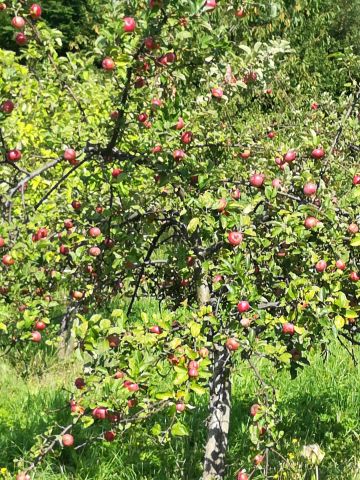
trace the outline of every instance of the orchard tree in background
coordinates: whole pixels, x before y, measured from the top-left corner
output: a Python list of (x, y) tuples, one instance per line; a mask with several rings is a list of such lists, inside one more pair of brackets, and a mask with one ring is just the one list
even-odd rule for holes
[[(202, 480), (225, 479), (227, 445), (231, 413), (231, 379), (243, 363), (253, 370), (260, 387), (249, 412), (253, 420), (249, 433), (254, 447), (237, 465), (237, 479), (266, 478), (278, 469), (277, 453), (283, 433), (277, 426), (276, 393), (259, 368), (263, 360), (294, 375), (306, 365), (312, 348), (325, 347), (331, 335), (356, 345), (358, 340), (360, 173), (355, 159), (359, 148), (359, 80), (356, 76), (357, 57), (349, 55), (346, 94), (319, 93), (315, 79), (294, 78), (293, 71), (301, 71), (301, 62), (288, 40), (271, 34), (271, 24), (277, 26), (285, 11), (281, 1), (263, 9), (226, 1), (139, 0), (124, 2), (102, 2), (102, 20), (95, 23), (86, 49), (59, 55), (63, 35), (46, 24), (46, 5), (10, 1), (2, 11), (12, 28), (19, 53), (0, 50), (1, 131), (1, 305), (0, 340), (3, 351), (17, 359), (30, 357), (44, 343), (82, 361), (83, 374), (75, 379), (70, 404), (72, 418), (62, 432), (51, 426), (34, 448), (32, 462), (20, 461), (18, 480), (26, 479), (44, 457), (58, 448), (75, 448), (80, 427), (88, 429), (88, 440), (114, 442), (138, 423), (164, 442), (171, 436), (188, 436), (187, 415), (196, 415), (197, 396), (207, 395), (210, 401)], [(259, 34), (249, 29), (252, 24), (266, 24)]]

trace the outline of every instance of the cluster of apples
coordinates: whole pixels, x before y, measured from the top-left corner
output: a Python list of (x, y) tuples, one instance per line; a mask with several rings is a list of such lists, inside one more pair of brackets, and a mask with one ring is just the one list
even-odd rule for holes
[[(16, 34), (15, 39), (16, 43), (20, 46), (27, 44), (28, 39), (26, 35), (23, 31), (26, 25), (26, 19), (21, 16), (14, 16), (10, 24), (17, 30), (22, 30)], [(40, 18), (42, 14), (42, 7), (38, 4), (32, 4), (29, 11), (29, 15), (32, 20), (36, 20)]]

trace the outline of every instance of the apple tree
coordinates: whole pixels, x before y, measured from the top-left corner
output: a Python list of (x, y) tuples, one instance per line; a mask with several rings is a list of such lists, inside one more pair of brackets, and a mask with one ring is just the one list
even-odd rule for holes
[[(102, 20), (95, 23), (86, 48), (61, 54), (62, 31), (48, 27), (41, 5), (12, 1), (3, 11), (13, 29), (19, 52), (1, 51), (1, 223), (0, 240), (2, 263), (0, 342), (3, 350), (17, 360), (31, 357), (42, 343), (82, 361), (83, 374), (74, 380), (68, 425), (60, 432), (53, 426), (34, 448), (32, 461), (19, 463), (19, 480), (26, 478), (45, 456), (60, 447), (76, 447), (76, 430), (88, 428), (90, 440), (116, 441), (134, 425), (147, 429), (152, 420), (152, 433), (161, 439), (188, 435), (187, 414), (196, 415), (196, 397), (209, 395), (209, 412), (202, 479), (225, 479), (227, 445), (231, 413), (231, 381), (240, 363), (247, 364), (259, 382), (258, 398), (249, 411), (253, 419), (249, 434), (255, 448), (238, 468), (238, 479), (265, 478), (277, 471), (274, 457), (283, 433), (277, 427), (276, 392), (258, 368), (259, 358), (294, 375), (306, 365), (312, 348), (325, 347), (331, 336), (357, 344), (360, 175), (353, 165), (359, 136), (359, 84), (352, 78), (346, 95), (311, 97), (317, 86), (301, 80), (295, 86), (290, 75), (293, 65), (301, 63), (287, 39), (269, 35), (269, 27), (280, 15), (282, 4), (261, 10), (221, 1), (141, 0), (129, 2), (102, 2)], [(265, 24), (261, 41), (253, 42), (250, 27), (261, 15)]]

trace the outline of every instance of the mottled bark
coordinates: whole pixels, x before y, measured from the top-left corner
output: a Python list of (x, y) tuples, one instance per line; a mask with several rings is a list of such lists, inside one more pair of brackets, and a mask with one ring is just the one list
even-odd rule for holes
[(228, 437), (230, 420), (231, 404), (230, 362), (229, 357), (229, 353), (225, 346), (219, 346), (214, 353), (213, 364), (213, 374), (210, 386), (210, 396), (209, 415), (207, 427), (208, 434), (206, 443), (203, 473), (202, 480), (223, 480), (225, 473), (225, 460), (228, 443)]

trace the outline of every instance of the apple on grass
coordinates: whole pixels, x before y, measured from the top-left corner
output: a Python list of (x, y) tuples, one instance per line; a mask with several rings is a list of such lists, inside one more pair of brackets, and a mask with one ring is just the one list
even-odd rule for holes
[(70, 434), (64, 434), (61, 438), (62, 443), (64, 447), (70, 447), (74, 445), (74, 437)]
[(115, 432), (111, 431), (106, 431), (104, 434), (104, 439), (109, 442), (113, 442), (115, 440), (116, 434)]

